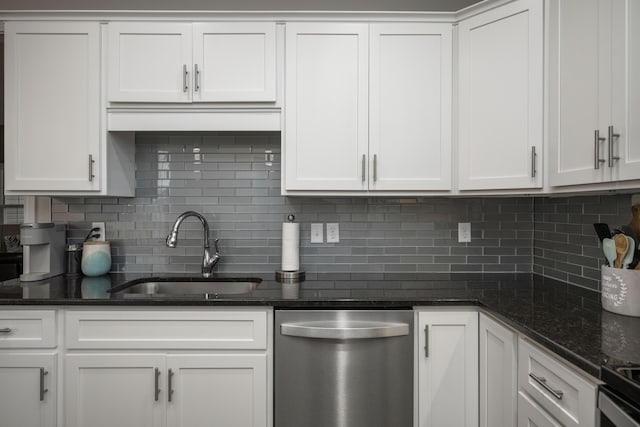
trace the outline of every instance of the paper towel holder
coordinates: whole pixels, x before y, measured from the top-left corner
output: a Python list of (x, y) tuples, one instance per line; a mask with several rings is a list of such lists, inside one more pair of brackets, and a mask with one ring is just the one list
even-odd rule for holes
[(299, 283), (305, 281), (305, 271), (276, 271), (275, 276), (276, 280), (280, 283)]
[[(275, 274), (276, 281), (280, 283), (299, 283), (305, 280), (305, 272), (299, 270), (293, 271), (289, 270), (287, 271), (281, 270), (277, 270)], [(295, 216), (292, 214), (288, 214), (286, 218), (289, 224), (295, 222)]]

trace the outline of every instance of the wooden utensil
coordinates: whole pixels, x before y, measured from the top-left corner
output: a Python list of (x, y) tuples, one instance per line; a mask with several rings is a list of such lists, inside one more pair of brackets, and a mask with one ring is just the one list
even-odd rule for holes
[(616, 257), (614, 263), (614, 268), (622, 268), (622, 263), (624, 258), (627, 254), (629, 247), (629, 242), (626, 235), (622, 234), (617, 234), (614, 239), (616, 252)]

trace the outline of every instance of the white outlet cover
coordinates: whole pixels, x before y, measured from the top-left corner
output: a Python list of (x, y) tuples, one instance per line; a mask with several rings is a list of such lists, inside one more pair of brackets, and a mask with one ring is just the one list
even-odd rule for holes
[(339, 223), (328, 223), (326, 224), (327, 228), (327, 243), (339, 243)]
[(464, 243), (471, 242), (471, 223), (458, 223), (458, 242)]
[(312, 223), (311, 226), (311, 243), (324, 243), (323, 228), (323, 224), (321, 223)]
[(95, 240), (100, 241), (105, 241), (105, 237), (106, 231), (105, 222), (92, 222), (92, 228), (99, 228), (100, 230), (96, 232), (100, 234), (100, 236)]

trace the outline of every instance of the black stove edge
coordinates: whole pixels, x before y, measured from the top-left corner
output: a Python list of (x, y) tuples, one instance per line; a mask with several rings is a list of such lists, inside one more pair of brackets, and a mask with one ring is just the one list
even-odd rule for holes
[[(640, 400), (640, 383), (634, 381), (617, 372), (609, 366), (603, 365), (601, 368), (601, 379), (605, 384), (602, 389), (616, 395), (622, 395), (628, 400), (627, 404), (634, 406), (640, 411), (637, 407)], [(637, 402), (634, 404), (630, 404), (630, 402)]]

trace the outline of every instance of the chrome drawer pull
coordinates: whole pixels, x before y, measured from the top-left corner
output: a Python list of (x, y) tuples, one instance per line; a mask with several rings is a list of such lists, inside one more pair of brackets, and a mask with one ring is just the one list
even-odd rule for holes
[(605, 138), (600, 137), (599, 130), (595, 130), (594, 133), (594, 169), (598, 170), (600, 168), (600, 164), (605, 162), (605, 160), (600, 158), (599, 152), (600, 152), (599, 146), (601, 145), (599, 144), (603, 142), (607, 139)]
[(44, 401), (45, 397), (45, 393), (49, 392), (48, 391), (48, 390), (45, 386), (45, 375), (48, 375), (48, 371), (45, 370), (45, 368), (40, 368), (40, 384), (39, 391), (40, 401)]
[(171, 402), (172, 402), (172, 396), (174, 392), (173, 388), (172, 379), (174, 374), (171, 368), (168, 371), (168, 401)]
[(614, 130), (613, 126), (609, 126), (608, 129), (608, 165), (610, 168), (614, 166), (614, 161), (620, 160), (620, 156), (614, 156), (613, 153), (613, 140), (619, 138), (620, 134), (614, 132)]
[(12, 329), (10, 328), (0, 328), (0, 333), (11, 333), (12, 331)]
[(186, 64), (183, 64), (183, 92), (185, 92), (185, 94), (188, 90), (188, 73), (189, 75)]
[(537, 174), (536, 167), (536, 161), (537, 157), (536, 148), (535, 146), (532, 146), (531, 159), (531, 177), (534, 178), (536, 177), (536, 172)]
[(160, 371), (159, 368), (155, 368), (154, 371), (155, 375), (154, 388), (154, 396), (156, 403), (159, 399), (159, 395), (160, 391), (159, 384)]
[(563, 396), (563, 392), (558, 390), (555, 390), (549, 386), (546, 382), (546, 378), (537, 376), (533, 373), (529, 373), (529, 376), (546, 390), (553, 395), (556, 399), (561, 400)]
[(429, 325), (425, 325), (425, 330), (424, 328), (425, 336), (425, 344), (424, 348), (425, 352), (425, 357), (428, 358), (429, 356)]

